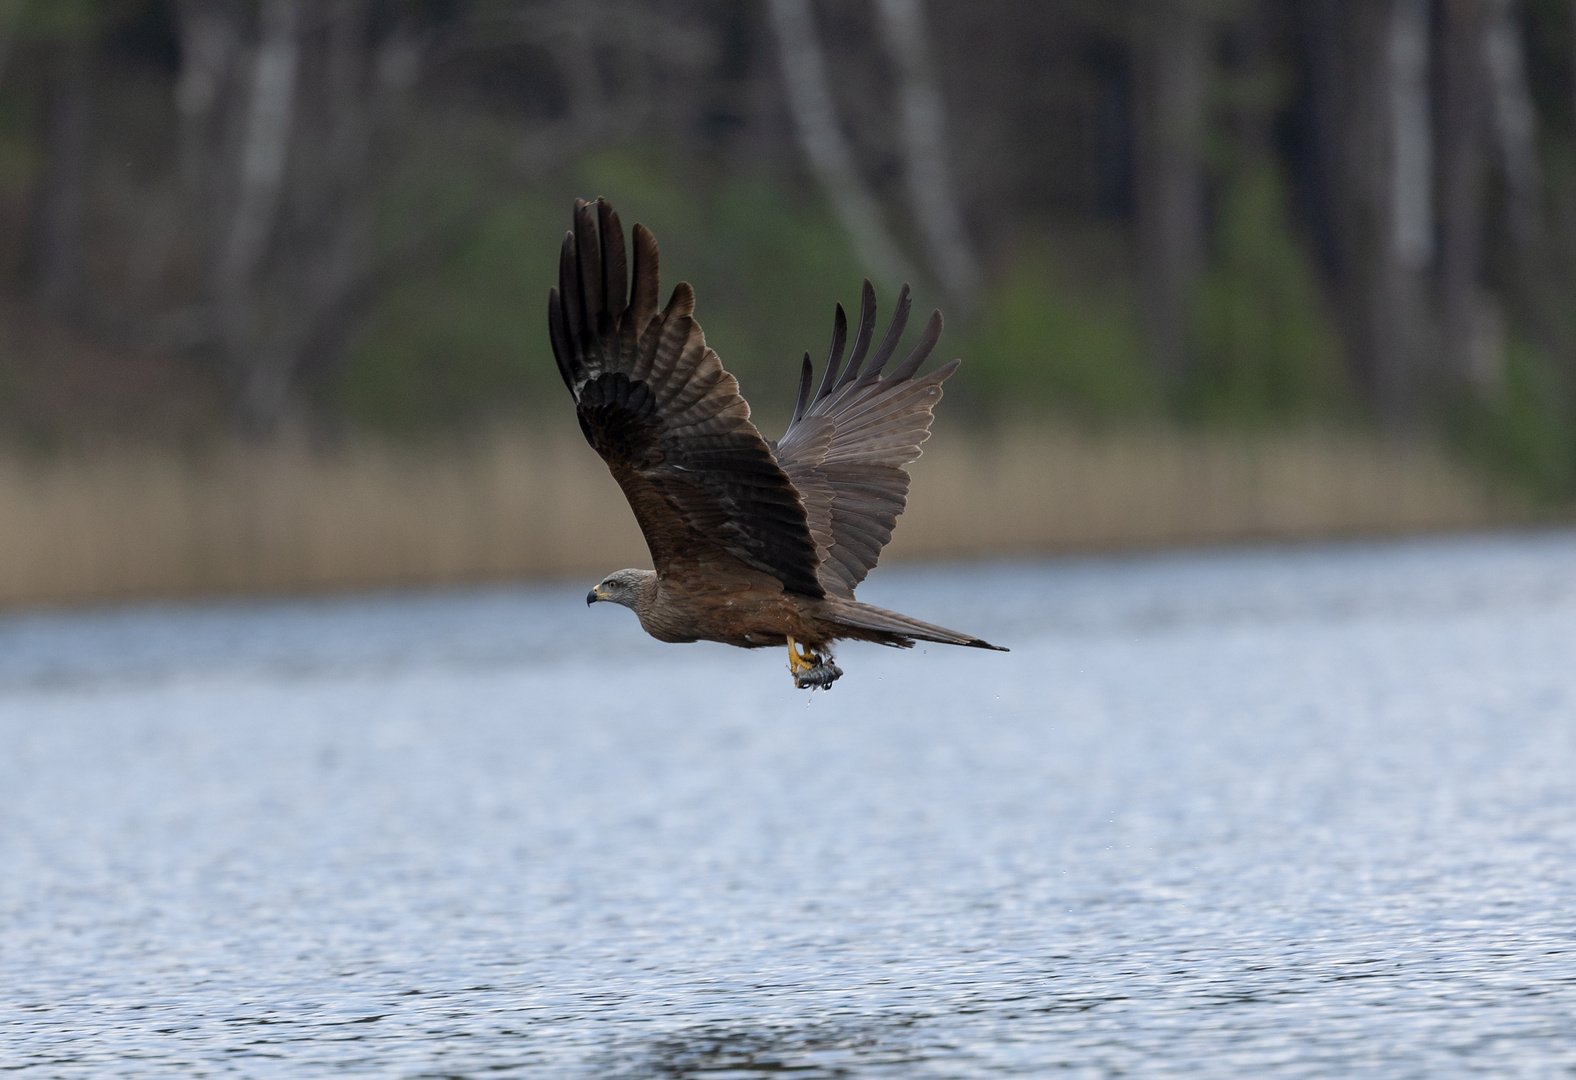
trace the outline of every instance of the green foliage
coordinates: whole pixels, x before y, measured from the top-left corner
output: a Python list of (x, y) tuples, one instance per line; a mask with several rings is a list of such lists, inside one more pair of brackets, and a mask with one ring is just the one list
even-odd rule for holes
[(1267, 166), (1237, 174), (1227, 188), (1219, 208), (1215, 251), (1195, 303), (1192, 342), (1196, 373), (1184, 394), (1184, 411), (1207, 422), (1254, 423), (1335, 410), (1345, 398), (1339, 338), (1326, 313), (1316, 276), (1286, 217), (1286, 191), (1277, 173)]
[(1511, 479), (1538, 500), (1550, 502), (1569, 497), (1576, 488), (1576, 425), (1571, 414), (1571, 390), (1567, 375), (1542, 352), (1514, 333), (1506, 344), (1504, 377), (1497, 393), (1489, 401), (1466, 404), (1457, 413), (1453, 426), (1459, 441), (1488, 468)]
[[(740, 378), (745, 394), (757, 408), (785, 413), (797, 385), (802, 355), (808, 351), (819, 368), (830, 341), (834, 305), (840, 301), (852, 312), (857, 309), (861, 271), (841, 230), (821, 202), (804, 199), (768, 179), (736, 176), (716, 178), (690, 163), (677, 166), (652, 156), (620, 152), (597, 155), (578, 167), (582, 190), (610, 198), (628, 229), (637, 221), (652, 229), (661, 244), (664, 293), (680, 280), (689, 280), (697, 292), (697, 317), (726, 366)], [(890, 312), (895, 295), (880, 295), (877, 300), (883, 312)]]
[(40, 166), (41, 153), (35, 134), (36, 121), (17, 99), (17, 95), (0, 95), (0, 199), (21, 199), (27, 197), (36, 181)]
[[(828, 345), (834, 304), (856, 307), (861, 272), (838, 226), (821, 203), (800, 198), (765, 178), (715, 176), (691, 163), (678, 164), (635, 148), (594, 154), (566, 174), (494, 202), (463, 240), (382, 299), (369, 318), (341, 374), (338, 405), (356, 422), (387, 430), (449, 424), (496, 413), (560, 409), (563, 401), (545, 330), (546, 292), (556, 282), (557, 254), (574, 196), (606, 195), (628, 228), (639, 221), (653, 230), (661, 241), (664, 296), (680, 279), (692, 282), (709, 342), (738, 377), (758, 412), (786, 414), (797, 384), (800, 357), (808, 350), (819, 368)], [(1043, 253), (1019, 259), (990, 292), (984, 308), (959, 335), (956, 320), (939, 353), (968, 359), (957, 387), (985, 405), (1032, 405), (1087, 419), (1154, 413), (1161, 397), (1146, 362), (1134, 309), (1105, 291), (1070, 286), (1072, 274)], [(439, 214), (392, 197), (383, 214), (391, 220), (459, 216), (451, 206)], [(931, 304), (917, 294), (911, 341)], [(479, 198), (473, 191), (436, 195), (458, 205)], [(883, 321), (896, 298), (884, 289), (878, 298)]]
[(159, 0), (17, 0), (10, 0), (5, 15), (16, 20), (17, 30), (26, 41), (53, 42), (94, 37), (106, 30), (146, 16), (150, 8), (155, 8)]
[(1022, 256), (990, 289), (983, 309), (973, 321), (976, 328), (943, 353), (965, 357), (958, 385), (992, 404), (1036, 406), (1083, 419), (1106, 419), (1154, 412), (1161, 395), (1146, 360), (1136, 313), (1121, 300), (1064, 284), (1068, 275), (1043, 253)]
[(526, 399), (558, 378), (545, 339), (546, 293), (556, 281), (556, 254), (560, 231), (548, 199), (524, 193), (486, 213), (476, 228), (440, 259), (384, 296), (373, 312), (346, 361), (338, 390), (343, 408), (352, 419), (380, 428), (409, 428), (469, 419)]
[[(627, 230), (637, 221), (654, 230), (662, 246), (663, 299), (679, 280), (690, 280), (699, 295), (697, 313), (711, 344), (743, 382), (750, 400), (784, 412), (798, 377), (798, 357), (808, 348), (820, 362), (836, 300), (857, 303), (859, 272), (836, 225), (818, 204), (800, 202), (768, 181), (744, 178), (719, 179), (630, 149), (593, 155), (562, 176), (493, 203), (466, 239), (384, 298), (373, 311), (342, 372), (339, 401), (353, 420), (386, 430), (449, 423), (491, 413), (562, 407), (563, 392), (546, 337), (547, 290), (556, 283), (558, 251), (574, 197), (606, 196), (618, 210)], [(409, 210), (401, 203), (387, 212), (396, 215)]]

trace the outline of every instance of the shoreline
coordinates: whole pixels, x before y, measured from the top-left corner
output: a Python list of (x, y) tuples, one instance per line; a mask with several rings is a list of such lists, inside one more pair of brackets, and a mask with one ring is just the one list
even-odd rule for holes
[[(283, 594), (565, 578), (650, 562), (622, 493), (576, 431), (503, 428), (465, 443), (404, 444), (356, 436), (329, 450), (287, 442), (261, 447), (237, 443), (189, 454), (149, 447), (99, 446), (39, 458), (0, 451), (0, 609), (143, 599)], [(937, 434), (913, 467), (912, 495), (882, 563), (1014, 557), (1490, 530), (1537, 524), (1546, 519), (1428, 443), (1390, 443), (1334, 430), (1224, 435), (1156, 428), (1095, 432), (1061, 426), (1023, 424), (987, 433)]]

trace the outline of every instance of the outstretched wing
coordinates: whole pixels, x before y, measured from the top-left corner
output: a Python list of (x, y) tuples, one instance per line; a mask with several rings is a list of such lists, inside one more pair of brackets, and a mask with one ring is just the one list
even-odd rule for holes
[(653, 235), (638, 223), (634, 228), (633, 289), (629, 285), (622, 226), (609, 204), (600, 198), (594, 206), (576, 200), (573, 230), (566, 235), (561, 254), (559, 287), (550, 292), (549, 330), (558, 367), (577, 404), (578, 421), (590, 444), (606, 461), (634, 511), (660, 575), (694, 574), (729, 558), (778, 577), (788, 590), (819, 597), (825, 591), (816, 573), (818, 556), (800, 496), (754, 425), (735, 378), (724, 370), (693, 317), (694, 294), (687, 282), (677, 285), (665, 310), (658, 311), (658, 249)]
[(890, 327), (867, 367), (862, 367), (870, 347), (876, 316), (874, 291), (868, 279), (863, 283), (860, 318), (847, 368), (839, 371), (847, 338), (847, 318), (841, 305), (837, 305), (831, 352), (818, 389), (811, 397), (812, 367), (808, 353), (804, 358), (798, 398), (790, 425), (775, 447), (779, 463), (801, 494), (820, 556), (819, 579), (827, 593), (848, 598), (876, 563), (906, 505), (910, 476), (902, 467), (919, 456), (921, 444), (928, 439), (934, 407), (942, 395), (942, 384), (961, 362), (953, 360), (920, 379), (913, 377), (938, 342), (943, 323), (939, 310), (933, 313), (918, 344), (891, 373), (881, 377), (901, 338), (910, 309), (909, 287), (904, 285)]

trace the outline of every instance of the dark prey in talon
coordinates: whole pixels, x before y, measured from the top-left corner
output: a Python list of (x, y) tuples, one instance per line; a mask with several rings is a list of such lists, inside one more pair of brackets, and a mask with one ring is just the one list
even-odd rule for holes
[(831, 685), (843, 674), (841, 670), (835, 663), (826, 660), (801, 673), (794, 675), (795, 686), (801, 689), (830, 689)]
[(666, 642), (715, 641), (747, 648), (788, 646), (790, 674), (799, 689), (829, 688), (842, 674), (828, 651), (837, 639), (863, 640), (908, 649), (918, 640), (1005, 651), (973, 636), (859, 602), (853, 591), (873, 568), (906, 504), (910, 477), (903, 467), (919, 456), (945, 381), (961, 363), (957, 359), (919, 376), (943, 329), (940, 312), (934, 312), (910, 352), (889, 371), (910, 312), (909, 286), (904, 285), (886, 334), (875, 344), (875, 294), (866, 279), (851, 347), (846, 314), (838, 304), (827, 365), (812, 393), (813, 367), (806, 353), (793, 418), (780, 440), (768, 443), (750, 421), (750, 409), (695, 322), (693, 289), (682, 281), (659, 310), (657, 244), (650, 231), (636, 224), (630, 259), (618, 216), (604, 199), (578, 202), (561, 250), (558, 287), (549, 292), (549, 333), (558, 368), (574, 399), (581, 429), (622, 487), (650, 550), (655, 570), (627, 569), (611, 574), (588, 593), (587, 604), (605, 600), (630, 607), (650, 635)]

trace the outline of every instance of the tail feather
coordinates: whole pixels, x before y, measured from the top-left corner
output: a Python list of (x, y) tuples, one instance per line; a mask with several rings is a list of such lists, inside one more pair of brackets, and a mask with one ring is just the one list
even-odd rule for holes
[(881, 608), (855, 601), (844, 601), (822, 617), (852, 631), (846, 636), (904, 648), (912, 647), (917, 640), (1006, 652), (1010, 650), (989, 643), (977, 637), (945, 628)]

